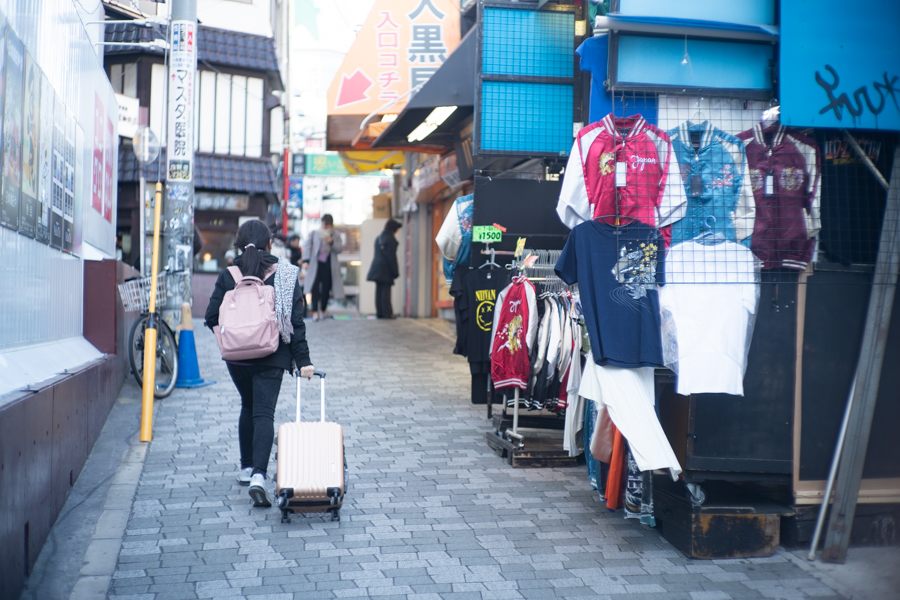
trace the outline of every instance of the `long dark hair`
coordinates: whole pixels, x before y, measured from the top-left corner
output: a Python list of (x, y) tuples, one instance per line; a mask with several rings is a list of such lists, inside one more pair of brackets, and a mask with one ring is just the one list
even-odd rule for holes
[(277, 258), (266, 252), (271, 239), (271, 232), (265, 224), (258, 220), (251, 220), (246, 222), (239, 228), (234, 246), (241, 254), (239, 267), (243, 275), (256, 277), (263, 279), (267, 267), (277, 262)]

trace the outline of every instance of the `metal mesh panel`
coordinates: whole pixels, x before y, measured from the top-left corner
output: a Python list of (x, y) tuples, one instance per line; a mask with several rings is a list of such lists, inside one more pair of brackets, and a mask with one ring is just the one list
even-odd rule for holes
[(480, 142), (482, 149), (498, 151), (526, 152), (567, 154), (571, 146), (572, 98), (572, 86), (555, 84), (484, 81), (482, 85)]
[(480, 32), (475, 119), (475, 155), (498, 155), (565, 156), (570, 150), (574, 112), (575, 85), (572, 55), (575, 36), (575, 7), (555, 5), (553, 10), (534, 10), (519, 3), (509, 3), (509, 7), (481, 5)]
[(483, 37), (483, 73), (547, 77), (572, 77), (573, 65), (570, 57), (572, 48), (572, 32), (574, 28), (574, 15), (570, 13), (548, 12), (486, 8), (484, 12)]
[(800, 129), (780, 125), (776, 103), (727, 98), (616, 92), (613, 98), (613, 114), (582, 132), (582, 155), (587, 192), (594, 219), (623, 227), (637, 221), (659, 229), (665, 241), (665, 280), (670, 284), (681, 280), (694, 283), (754, 281), (764, 274), (767, 281), (797, 282), (816, 282), (815, 271), (852, 269), (872, 272), (879, 253), (879, 241), (885, 218), (896, 219), (894, 212), (885, 216), (886, 184), (866, 163), (870, 161), (885, 179), (889, 179), (897, 135), (883, 132)]

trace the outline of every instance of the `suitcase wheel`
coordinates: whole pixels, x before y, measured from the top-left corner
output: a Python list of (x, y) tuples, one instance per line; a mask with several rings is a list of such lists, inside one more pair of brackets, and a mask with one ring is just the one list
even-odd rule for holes
[(340, 521), (340, 509), (335, 509), (331, 511), (332, 515), (332, 521)]
[(291, 521), (291, 511), (286, 510), (282, 510), (281, 523), (288, 523), (288, 525)]

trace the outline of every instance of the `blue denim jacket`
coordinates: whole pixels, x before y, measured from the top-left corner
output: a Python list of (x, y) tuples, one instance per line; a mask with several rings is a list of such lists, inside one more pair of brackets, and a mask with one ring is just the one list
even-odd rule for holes
[[(672, 245), (689, 240), (707, 231), (721, 234), (730, 241), (739, 242), (749, 248), (754, 225), (755, 206), (743, 142), (737, 137), (715, 128), (707, 121), (697, 124), (687, 121), (669, 132), (684, 184), (688, 202), (685, 217), (672, 225)], [(699, 150), (695, 151), (691, 143), (691, 132), (700, 132)], [(693, 190), (693, 176), (699, 176), (701, 187)]]

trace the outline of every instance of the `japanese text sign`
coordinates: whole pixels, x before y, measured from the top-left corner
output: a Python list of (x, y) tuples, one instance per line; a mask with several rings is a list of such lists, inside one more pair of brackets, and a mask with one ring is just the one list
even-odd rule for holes
[(428, 80), (437, 70), (459, 43), (459, 2), (452, 0), (377, 0), (370, 12), (328, 90), (328, 115), (364, 115), (377, 111), (394, 99), (400, 102), (380, 112), (398, 113), (405, 105), (408, 98), (403, 97), (409, 90)]
[(194, 82), (197, 62), (196, 41), (196, 23), (185, 20), (178, 20), (171, 23), (169, 82), (169, 110), (167, 140), (167, 176), (169, 182), (191, 182), (193, 178), (194, 126)]

